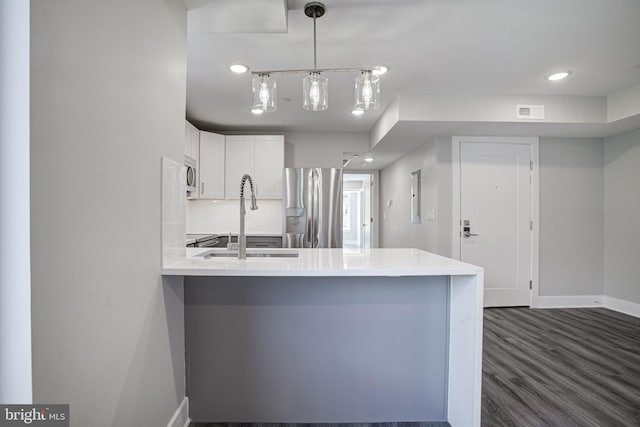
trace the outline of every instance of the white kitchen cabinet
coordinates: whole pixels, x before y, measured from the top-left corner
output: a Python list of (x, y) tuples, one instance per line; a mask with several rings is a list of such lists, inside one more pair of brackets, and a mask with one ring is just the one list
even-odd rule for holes
[(199, 158), (199, 131), (194, 125), (187, 121), (185, 121), (185, 156), (190, 158), (195, 161), (196, 165), (197, 165)]
[[(253, 136), (243, 135), (226, 136), (225, 171), (225, 193), (226, 199), (239, 199), (241, 177), (246, 174), (253, 176), (256, 189), (256, 195), (258, 199), (282, 199), (282, 170), (284, 166), (284, 137), (280, 135)], [(246, 185), (246, 190), (248, 195), (249, 189)]]
[(255, 145), (255, 173), (254, 177), (257, 184), (257, 197), (261, 199), (282, 199), (282, 186), (284, 162), (284, 137), (281, 135), (256, 136), (254, 141)]
[(198, 169), (200, 178), (198, 191), (200, 199), (225, 199), (225, 136), (211, 132), (199, 131), (199, 165)]
[[(254, 136), (241, 136), (235, 135), (226, 137), (225, 169), (225, 195), (226, 199), (239, 199), (240, 185), (241, 179), (244, 174), (250, 174), (253, 178), (254, 174)], [(247, 184), (247, 190), (249, 190), (248, 183)]]

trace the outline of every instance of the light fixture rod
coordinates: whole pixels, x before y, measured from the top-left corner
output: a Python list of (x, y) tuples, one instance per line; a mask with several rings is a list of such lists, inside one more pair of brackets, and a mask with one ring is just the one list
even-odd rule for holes
[(322, 17), (325, 12), (325, 7), (323, 3), (314, 1), (307, 3), (304, 7), (304, 12), (306, 16), (313, 19), (313, 24), (314, 60), (314, 64), (313, 71), (317, 70), (317, 53), (316, 30), (316, 19)]
[(316, 36), (316, 15), (314, 12), (313, 19), (313, 32), (314, 38), (313, 36), (314, 44), (314, 70), (317, 70), (317, 63)]
[(329, 68), (319, 69), (316, 68), (312, 69), (301, 69), (279, 70), (257, 71), (251, 71), (252, 75), (273, 74), (283, 74), (300, 73), (323, 72), (356, 72), (371, 71), (371, 69), (365, 68)]

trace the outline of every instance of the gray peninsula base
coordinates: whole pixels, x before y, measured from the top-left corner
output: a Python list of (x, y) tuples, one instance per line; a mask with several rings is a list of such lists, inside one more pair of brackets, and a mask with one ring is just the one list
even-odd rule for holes
[(308, 423), (383, 422), (411, 421), (434, 422), (447, 420), (448, 357), (450, 278), (446, 276), (412, 276), (408, 277), (185, 277), (185, 308), (187, 387), (191, 419), (195, 422)]

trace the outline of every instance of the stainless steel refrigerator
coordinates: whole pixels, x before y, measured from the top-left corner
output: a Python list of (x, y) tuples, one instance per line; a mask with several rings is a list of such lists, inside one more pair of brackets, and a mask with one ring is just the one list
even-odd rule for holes
[(342, 169), (322, 168), (284, 168), (283, 208), (283, 247), (296, 248), (342, 248), (342, 229), (343, 223), (342, 202), (343, 198), (342, 189)]

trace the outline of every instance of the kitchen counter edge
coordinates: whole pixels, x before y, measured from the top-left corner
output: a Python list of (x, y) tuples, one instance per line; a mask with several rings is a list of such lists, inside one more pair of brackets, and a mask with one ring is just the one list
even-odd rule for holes
[(482, 274), (483, 268), (417, 249), (368, 249), (360, 250), (336, 249), (269, 249), (270, 252), (299, 250), (299, 258), (276, 258), (239, 260), (235, 258), (204, 259), (195, 255), (205, 252), (207, 248), (191, 248), (186, 250), (186, 257), (162, 267), (162, 276), (224, 276), (247, 277), (391, 277), (414, 276), (461, 276)]

